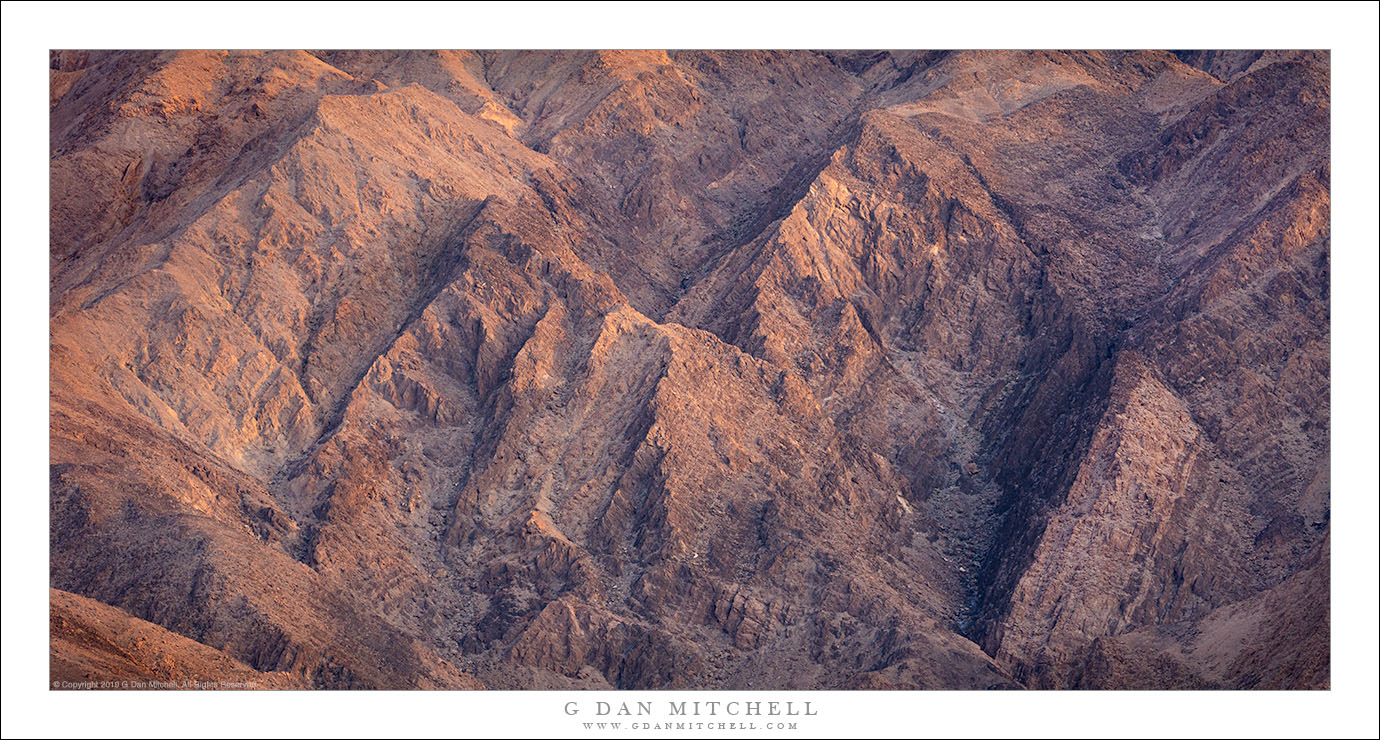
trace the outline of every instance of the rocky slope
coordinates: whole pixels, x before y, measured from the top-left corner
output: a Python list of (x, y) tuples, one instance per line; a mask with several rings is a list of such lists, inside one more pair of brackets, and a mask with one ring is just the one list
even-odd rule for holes
[(1306, 52), (54, 52), (51, 65), (51, 585), (115, 607), (257, 670), (322, 688), (711, 688), (1322, 687), (1328, 685), (1329, 93), (1327, 54)]
[(261, 673), (212, 648), (133, 617), (119, 610), (90, 599), (50, 588), (50, 670), (54, 688), (61, 689), (264, 689), (295, 689), (310, 688), (300, 677), (285, 673)]

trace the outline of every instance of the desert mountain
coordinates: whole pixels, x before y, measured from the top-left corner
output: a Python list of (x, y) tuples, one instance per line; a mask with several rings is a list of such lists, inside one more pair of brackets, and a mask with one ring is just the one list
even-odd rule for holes
[[(1329, 684), (1329, 58), (1318, 52), (314, 52), (54, 52), (51, 59), (51, 564), (55, 670), (160, 675), (156, 660), (316, 688), (1321, 688)], [(135, 633), (160, 641), (159, 657), (127, 647)]]

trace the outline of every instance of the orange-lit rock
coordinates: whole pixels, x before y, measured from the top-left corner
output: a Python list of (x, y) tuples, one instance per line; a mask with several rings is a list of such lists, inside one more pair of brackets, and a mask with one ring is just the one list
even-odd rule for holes
[[(475, 688), (1316, 688), (1328, 686), (1329, 382), (1329, 61), (1325, 52), (199, 52), (54, 52), (51, 67), (51, 520), (54, 675), (173, 675), (160, 660), (282, 687)], [(133, 632), (159, 636), (161, 653), (120, 652)]]

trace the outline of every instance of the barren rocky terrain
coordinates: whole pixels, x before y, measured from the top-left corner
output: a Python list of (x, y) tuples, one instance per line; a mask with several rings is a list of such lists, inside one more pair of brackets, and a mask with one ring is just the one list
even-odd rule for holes
[(50, 221), (52, 678), (228, 681), (278, 688), (1325, 688), (1329, 686), (1330, 86), (1327, 52), (782, 52), (65, 51), (51, 53)]

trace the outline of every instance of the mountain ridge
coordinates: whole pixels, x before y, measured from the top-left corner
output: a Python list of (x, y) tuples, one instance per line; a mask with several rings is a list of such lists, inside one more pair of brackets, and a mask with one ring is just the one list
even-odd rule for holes
[(1315, 597), (1328, 530), (1328, 73), (1326, 53), (1269, 53), (1254, 59), (1159, 52), (691, 52), (55, 52), (52, 57), (51, 585), (111, 605), (266, 672), (285, 671), (316, 687), (914, 688), (1239, 686), (1326, 687), (1326, 673), (1312, 668), (1292, 686), (1267, 657), (1224, 670), (1196, 665), (1201, 648), (1160, 660), (1182, 624), (1205, 624), (1232, 604), (1267, 603), (1276, 613), (1252, 650), (1321, 619), (1294, 600)]

